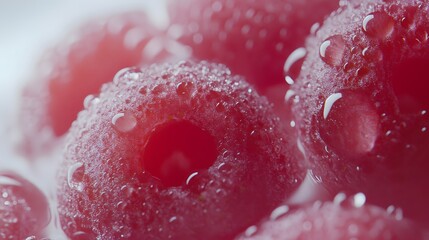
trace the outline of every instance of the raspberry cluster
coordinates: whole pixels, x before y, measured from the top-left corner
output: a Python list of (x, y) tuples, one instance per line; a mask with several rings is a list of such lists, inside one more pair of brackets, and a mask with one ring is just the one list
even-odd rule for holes
[[(19, 152), (34, 166), (54, 165), (55, 185), (47, 188), (48, 197), (30, 182), (11, 172), (0, 172), (0, 226), (0, 239), (33, 239), (50, 236), (53, 228), (69, 239), (242, 239), (429, 239), (429, 197), (427, 172), (429, 168), (429, 104), (427, 67), (429, 63), (429, 3), (424, 0), (361, 0), (357, 1), (313, 0), (169, 0), (167, 6), (170, 23), (166, 30), (155, 27), (143, 11), (127, 12), (89, 23), (73, 33), (74, 41), (60, 44), (46, 55), (41, 64), (48, 73), (34, 75), (23, 90), (19, 124), (21, 137)], [(38, 161), (46, 157), (50, 161)]]

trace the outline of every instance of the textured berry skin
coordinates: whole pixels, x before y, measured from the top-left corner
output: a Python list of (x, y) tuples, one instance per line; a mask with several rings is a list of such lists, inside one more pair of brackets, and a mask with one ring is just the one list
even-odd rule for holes
[(360, 206), (359, 198), (356, 203), (348, 204), (332, 202), (316, 202), (311, 206), (304, 207), (279, 215), (280, 212), (284, 212), (285, 206), (281, 206), (274, 211), (270, 218), (266, 220), (256, 227), (248, 228), (247, 232), (236, 238), (242, 240), (246, 239), (257, 240), (267, 239), (274, 240), (301, 240), (324, 239), (336, 240), (353, 239), (382, 240), (415, 240), (426, 239), (427, 235), (411, 221), (403, 218), (396, 213), (389, 213), (385, 209), (371, 205), (366, 205)]
[(30, 236), (40, 234), (42, 229), (49, 223), (50, 216), (47, 199), (42, 192), (33, 185), (33, 184), (12, 172), (0, 172), (0, 238), (14, 240), (25, 239)]
[(427, 148), (429, 141), (429, 118), (426, 111), (429, 107), (428, 95), (424, 92), (429, 86), (427, 68), (429, 61), (428, 31), (429, 19), (427, 14), (429, 6), (426, 1), (411, 0), (413, 1), (370, 1), (347, 2), (327, 19), (322, 27), (307, 42), (307, 54), (300, 76), (292, 87), (296, 94), (293, 110), (299, 131), (299, 137), (305, 149), (308, 163), (313, 172), (323, 180), (325, 185), (334, 192), (340, 190), (365, 192), (370, 202), (379, 204), (385, 207), (391, 204), (404, 208), (404, 216), (428, 222), (429, 209), (427, 205), (429, 194), (426, 190), (429, 152)]
[(303, 46), (305, 39), (314, 23), (322, 21), (325, 16), (338, 7), (338, 0), (310, 0), (306, 1), (298, 0), (285, 1), (281, 0), (271, 0), (267, 1), (251, 0), (172, 0), (168, 2), (172, 26), (170, 30), (179, 41), (192, 47), (193, 51), (193, 56), (199, 59), (215, 61), (225, 64), (235, 73), (245, 76), (247, 80), (256, 86), (258, 91), (274, 84), (284, 83), (283, 72), (283, 67), (286, 58), (295, 48)]
[[(69, 36), (55, 48), (48, 53), (40, 63), (38, 75), (34, 76), (25, 87), (22, 96), (22, 109), (20, 113), (20, 127), (23, 133), (23, 150), (30, 155), (45, 145), (52, 144), (52, 140), (65, 134), (76, 117), (78, 112), (82, 110), (85, 97), (89, 95), (98, 93), (102, 84), (112, 80), (116, 72), (125, 67), (157, 62), (167, 58), (172, 55), (164, 47), (170, 43), (162, 35), (150, 22), (144, 12), (129, 12), (112, 16), (105, 19), (97, 20), (84, 24), (80, 29)], [(39, 141), (33, 141), (36, 135)]]
[[(129, 239), (221, 239), (233, 237), (253, 222), (257, 221), (294, 191), (303, 177), (303, 172), (298, 165), (295, 153), (288, 146), (288, 140), (266, 99), (259, 96), (242, 78), (232, 75), (226, 67), (217, 64), (183, 62), (176, 65), (154, 65), (144, 69), (132, 69), (121, 71), (112, 83), (104, 86), (100, 95), (88, 108), (80, 113), (67, 138), (67, 146), (59, 178), (58, 196), (60, 217), (64, 231), (71, 239), (76, 232), (84, 232), (93, 238), (108, 239), (124, 238)], [(193, 153), (201, 157), (194, 160)], [(197, 137), (187, 138), (188, 133)], [(162, 156), (167, 151), (171, 156)], [(204, 160), (203, 166), (196, 166)], [(200, 156), (202, 148), (206, 148)]]

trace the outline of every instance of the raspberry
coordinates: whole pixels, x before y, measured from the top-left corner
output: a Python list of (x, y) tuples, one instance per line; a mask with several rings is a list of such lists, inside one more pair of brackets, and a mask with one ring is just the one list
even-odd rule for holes
[(284, 82), (283, 69), (285, 58), (295, 49), (302, 46), (311, 26), (315, 23), (322, 20), (330, 12), (338, 7), (338, 0), (310, 0), (306, 1), (298, 0), (289, 1), (275, 0), (266, 1), (250, 0), (233, 1), (229, 0), (171, 0), (168, 5), (172, 24), (170, 31), (179, 41), (192, 47), (194, 57), (201, 59), (215, 61), (226, 64), (234, 73), (243, 75), (260, 90), (272, 85)]
[(10, 172), (0, 172), (0, 239), (25, 239), (30, 236), (40, 233), (44, 227), (49, 223), (50, 216), (47, 199), (40, 190), (37, 189), (33, 184), (14, 173)]
[(339, 11), (333, 13), (316, 33), (307, 40), (307, 56), (304, 62), (300, 76), (290, 90), (295, 94), (293, 107), (301, 142), (304, 147), (309, 165), (313, 172), (323, 180), (326, 186), (334, 192), (344, 190), (353, 192), (362, 191), (366, 193), (370, 202), (386, 207), (391, 204), (403, 208), (406, 217), (429, 222), (427, 203), (429, 199), (429, 193), (425, 190), (428, 183), (426, 173), (429, 168), (427, 146), (429, 142), (428, 130), (429, 120), (426, 112), (429, 106), (429, 99), (425, 91), (429, 86), (426, 67), (429, 63), (428, 27), (429, 21), (427, 14), (429, 7), (427, 2), (418, 0), (406, 1), (373, 1), (345, 2)]
[[(49, 145), (53, 139), (64, 135), (76, 118), (79, 111), (83, 109), (84, 100), (88, 95), (97, 93), (103, 83), (110, 82), (117, 71), (125, 67), (157, 62), (172, 56), (169, 50), (175, 51), (178, 44), (165, 38), (160, 31), (153, 27), (144, 12), (129, 12), (112, 16), (106, 19), (94, 21), (83, 25), (81, 29), (68, 38), (66, 43), (62, 43), (48, 54), (42, 62), (40, 68), (48, 71), (33, 78), (24, 89), (21, 116), (21, 126), (23, 130), (24, 152), (30, 153), (37, 152), (39, 145)], [(39, 136), (39, 141), (35, 144), (34, 136)], [(40, 140), (46, 137), (46, 141)]]
[(90, 238), (113, 239), (121, 238), (130, 239), (142, 238), (153, 239), (221, 239), (234, 236), (279, 204), (296, 189), (304, 174), (300, 168), (279, 122), (265, 98), (259, 96), (242, 78), (232, 75), (226, 67), (216, 64), (183, 62), (175, 65), (153, 65), (144, 69), (124, 69), (117, 74), (113, 83), (104, 86), (98, 99), (80, 114), (67, 138), (67, 148), (59, 177), (58, 197), (59, 201), (59, 212), (64, 231), (70, 238), (76, 233), (86, 233)]
[(317, 201), (313, 205), (293, 210), (286, 205), (282, 205), (277, 208), (271, 213), (270, 218), (266, 220), (259, 225), (250, 227), (240, 236), (235, 239), (270, 239), (274, 240), (287, 239), (298, 239), (302, 240), (319, 239), (341, 240), (346, 239), (364, 239), (371, 240), (394, 239), (426, 239), (424, 233), (416, 224), (409, 220), (402, 217), (400, 210), (395, 210), (391, 208), (387, 210), (371, 205), (364, 205), (365, 197), (361, 192), (346, 200), (344, 194), (340, 194), (335, 198), (334, 202), (323, 202)]

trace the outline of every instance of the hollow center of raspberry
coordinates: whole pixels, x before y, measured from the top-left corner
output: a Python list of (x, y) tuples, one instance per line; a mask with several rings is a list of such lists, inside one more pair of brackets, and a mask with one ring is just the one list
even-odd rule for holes
[(187, 121), (173, 121), (159, 126), (154, 130), (149, 138), (142, 155), (142, 163), (145, 170), (153, 176), (159, 179), (166, 187), (179, 186), (185, 183), (187, 178), (193, 173), (208, 169), (213, 164), (216, 159), (218, 154), (215, 139), (211, 134), (197, 126)]
[(393, 71), (392, 80), (393, 89), (398, 99), (400, 111), (403, 113), (415, 113), (422, 110), (429, 110), (429, 96), (428, 92), (429, 86), (429, 58), (425, 59), (412, 59), (404, 62)]

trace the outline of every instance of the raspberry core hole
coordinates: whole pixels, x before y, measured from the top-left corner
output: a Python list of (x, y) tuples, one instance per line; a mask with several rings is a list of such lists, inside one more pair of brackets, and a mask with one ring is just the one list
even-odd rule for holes
[(393, 71), (392, 80), (393, 89), (397, 97), (399, 105), (399, 108), (402, 113), (415, 113), (420, 111), (429, 109), (429, 96), (428, 92), (429, 86), (429, 74), (427, 73), (429, 64), (429, 58), (424, 59), (413, 59), (402, 62), (397, 68)]
[(194, 173), (199, 171), (208, 169), (214, 163), (217, 158), (218, 154), (215, 138), (208, 132), (193, 124), (188, 121), (172, 121), (158, 126), (151, 134), (146, 144), (142, 157), (142, 162), (144, 169), (154, 177), (159, 179), (165, 187), (179, 186), (184, 184), (189, 176)]

